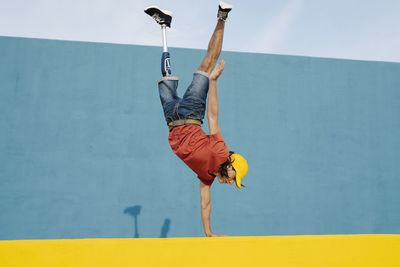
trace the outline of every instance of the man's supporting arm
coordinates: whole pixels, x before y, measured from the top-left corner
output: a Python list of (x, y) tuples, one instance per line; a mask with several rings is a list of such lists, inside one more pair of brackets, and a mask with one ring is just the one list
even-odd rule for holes
[(200, 181), (200, 185), (201, 205), (201, 216), (203, 224), (205, 235), (208, 237), (214, 237), (225, 236), (223, 235), (216, 234), (211, 231), (210, 220), (211, 207), (210, 194), (210, 187), (209, 185), (205, 185), (202, 181)]
[(200, 180), (200, 185), (201, 205), (201, 216), (203, 224), (204, 230), (206, 236), (210, 236), (212, 232), (211, 233), (210, 222), (211, 205), (210, 198), (210, 186), (206, 185), (201, 181)]

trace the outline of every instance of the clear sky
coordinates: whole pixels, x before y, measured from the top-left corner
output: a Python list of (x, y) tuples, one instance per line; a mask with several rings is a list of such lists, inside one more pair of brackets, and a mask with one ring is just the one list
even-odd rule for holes
[[(315, 0), (254, 0), (227, 1), (235, 6), (229, 16), (225, 31), (224, 50), (233, 51), (312, 56), (400, 62), (400, 0), (337, 0), (333, 1)], [(165, 0), (147, 1), (143, 0), (0, 0), (0, 35), (56, 39), (161, 46), (161, 32), (159, 26), (142, 10), (147, 6), (155, 4), (174, 13), (172, 29), (168, 29), (168, 46), (205, 49), (215, 25), (218, 1), (210, 0), (191, 1)]]

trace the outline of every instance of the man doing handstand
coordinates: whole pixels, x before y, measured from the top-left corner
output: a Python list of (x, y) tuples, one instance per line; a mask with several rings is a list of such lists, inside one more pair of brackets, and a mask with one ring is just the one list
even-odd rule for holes
[[(158, 82), (160, 97), (166, 121), (170, 132), (168, 138), (172, 151), (197, 174), (200, 181), (201, 211), (201, 216), (206, 237), (222, 236), (211, 231), (210, 222), (210, 213), (211, 209), (210, 198), (210, 187), (216, 176), (221, 184), (235, 184), (238, 188), (242, 186), (241, 182), (248, 170), (247, 161), (240, 155), (229, 150), (221, 134), (218, 123), (218, 106), (216, 86), (216, 81), (224, 69), (225, 64), (224, 60), (215, 66), (222, 49), (225, 22), (232, 6), (220, 1), (218, 13), (218, 22), (209, 43), (207, 53), (194, 75), (192, 82), (181, 99), (177, 94), (178, 78), (171, 75), (170, 59), (166, 43), (166, 27), (170, 27), (173, 13), (154, 6), (146, 8), (145, 12), (156, 20), (161, 26), (163, 34), (163, 50), (161, 68), (163, 77)], [(201, 127), (204, 118), (208, 91), (209, 90), (207, 114), (210, 134), (206, 135)]]

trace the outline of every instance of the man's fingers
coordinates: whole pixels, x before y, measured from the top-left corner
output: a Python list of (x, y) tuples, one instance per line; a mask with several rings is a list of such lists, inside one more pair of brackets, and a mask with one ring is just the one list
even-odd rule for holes
[(218, 69), (222, 71), (223, 70), (225, 65), (225, 61), (223, 60), (221, 60), (220, 63), (217, 64), (217, 69)]
[(224, 69), (225, 63), (224, 59), (223, 61), (222, 59), (220, 62), (216, 64), (210, 75), (210, 78), (214, 80), (218, 79), (219, 75), (220, 76)]
[(225, 66), (225, 62), (223, 59), (220, 64), (221, 64), (221, 69), (223, 70)]
[(225, 61), (222, 59), (217, 65), (221, 66), (225, 65)]

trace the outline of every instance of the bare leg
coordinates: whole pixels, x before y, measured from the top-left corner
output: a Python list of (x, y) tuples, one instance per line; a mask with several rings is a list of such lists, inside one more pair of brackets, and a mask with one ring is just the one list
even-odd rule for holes
[(218, 59), (222, 49), (225, 21), (223, 20), (218, 20), (216, 27), (208, 45), (208, 49), (207, 53), (202, 62), (198, 70), (209, 73), (211, 73), (212, 70)]

